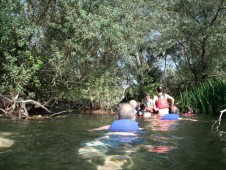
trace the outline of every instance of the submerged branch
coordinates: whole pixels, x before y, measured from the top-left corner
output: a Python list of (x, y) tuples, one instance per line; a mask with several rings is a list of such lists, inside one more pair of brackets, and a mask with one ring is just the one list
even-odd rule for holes
[[(56, 113), (51, 112), (50, 110), (40, 103), (36, 101), (32, 100), (24, 100), (21, 98), (19, 98), (19, 94), (15, 95), (17, 96), (11, 98), (6, 96), (0, 95), (0, 113), (7, 116), (8, 117), (18, 117), (19, 119), (24, 118), (29, 118), (30, 116), (37, 115), (37, 111), (41, 113), (43, 116), (43, 113), (49, 117), (56, 117), (67, 111), (64, 111)], [(40, 110), (41, 108), (41, 112)]]
[(55, 117), (60, 115), (64, 113), (67, 113), (67, 111), (60, 111), (62, 112), (58, 112), (50, 115), (50, 117)]
[(23, 101), (20, 102), (24, 103), (30, 103), (34, 104), (34, 105), (42, 108), (49, 113), (51, 113), (51, 111), (50, 111), (44, 106), (38, 102), (33, 100), (27, 100)]
[(218, 120), (216, 120), (212, 126), (213, 129), (214, 127), (218, 122), (218, 124), (216, 127), (217, 132), (218, 131), (219, 127), (220, 126), (223, 113), (226, 112), (226, 109), (223, 110), (219, 112), (221, 113)]

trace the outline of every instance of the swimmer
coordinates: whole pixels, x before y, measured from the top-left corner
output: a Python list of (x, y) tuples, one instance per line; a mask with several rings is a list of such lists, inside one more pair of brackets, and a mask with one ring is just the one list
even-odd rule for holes
[(134, 105), (133, 105), (129, 103), (122, 103), (124, 104), (120, 104), (118, 114), (118, 120), (113, 121), (111, 125), (107, 125), (97, 128), (90, 130), (91, 131), (102, 130), (106, 130), (109, 132), (131, 132), (135, 133), (142, 129), (142, 128), (139, 127), (138, 122), (134, 121), (136, 120), (136, 111)]

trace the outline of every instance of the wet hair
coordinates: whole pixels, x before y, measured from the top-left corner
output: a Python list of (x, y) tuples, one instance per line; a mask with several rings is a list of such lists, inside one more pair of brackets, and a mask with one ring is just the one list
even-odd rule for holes
[(118, 113), (119, 119), (133, 119), (136, 113), (136, 111), (133, 105), (132, 105), (128, 103), (123, 103), (125, 104), (121, 104), (119, 107), (119, 109)]
[(156, 88), (157, 92), (163, 92), (163, 88), (160, 86), (159, 86)]

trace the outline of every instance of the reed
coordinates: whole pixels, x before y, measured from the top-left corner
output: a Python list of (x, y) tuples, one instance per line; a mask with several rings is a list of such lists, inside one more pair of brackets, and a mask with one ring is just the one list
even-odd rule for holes
[(195, 88), (190, 90), (186, 90), (182, 92), (180, 92), (180, 96), (179, 101), (180, 101), (182, 110), (185, 110), (187, 106), (189, 106), (193, 107), (193, 108), (196, 113), (205, 114), (211, 114), (215, 115), (220, 113), (220, 111), (224, 109), (226, 106), (226, 85), (223, 81), (217, 80), (209, 80), (204, 83), (199, 83)]

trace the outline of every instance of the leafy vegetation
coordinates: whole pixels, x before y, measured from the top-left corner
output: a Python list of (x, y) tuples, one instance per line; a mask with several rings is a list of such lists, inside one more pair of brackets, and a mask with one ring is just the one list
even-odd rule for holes
[[(222, 88), (226, 79), (225, 72), (226, 36), (225, 29), (226, 25), (225, 16), (226, 4), (225, 0), (211, 0), (207, 2), (203, 0), (172, 0), (166, 1), (154, 0), (150, 1), (146, 0), (122, 1), (117, 0), (111, 1), (72, 0), (68, 1), (60, 0), (40, 0), (34, 1), (26, 0), (14, 2), (2, 0), (0, 8), (0, 92), (14, 96), (19, 93), (25, 98), (31, 98), (46, 101), (50, 104), (54, 105), (60, 101), (69, 102), (77, 108), (97, 107), (103, 109), (110, 109), (124, 99), (134, 98), (141, 100), (147, 92), (153, 94), (157, 85), (162, 84), (174, 97), (180, 96), (180, 91), (185, 91), (181, 96), (182, 105), (191, 104), (204, 113), (211, 113), (223, 107), (223, 103), (215, 105), (211, 95), (217, 94), (217, 88)], [(190, 93), (200, 85), (206, 86), (205, 81), (214, 85), (197, 90), (197, 94)], [(190, 99), (189, 95), (197, 95), (199, 102)], [(222, 80), (222, 85), (213, 83), (215, 79)], [(211, 108), (204, 108), (209, 101)], [(219, 95), (219, 100), (223, 101), (223, 95)], [(203, 100), (204, 90), (207, 101)]]
[(211, 114), (217, 114), (226, 107), (226, 84), (223, 82), (219, 80), (210, 80), (203, 83), (199, 83), (196, 88), (195, 90), (188, 90), (181, 92), (180, 99), (181, 103), (181, 107), (185, 110), (187, 106), (193, 107), (196, 113)]

